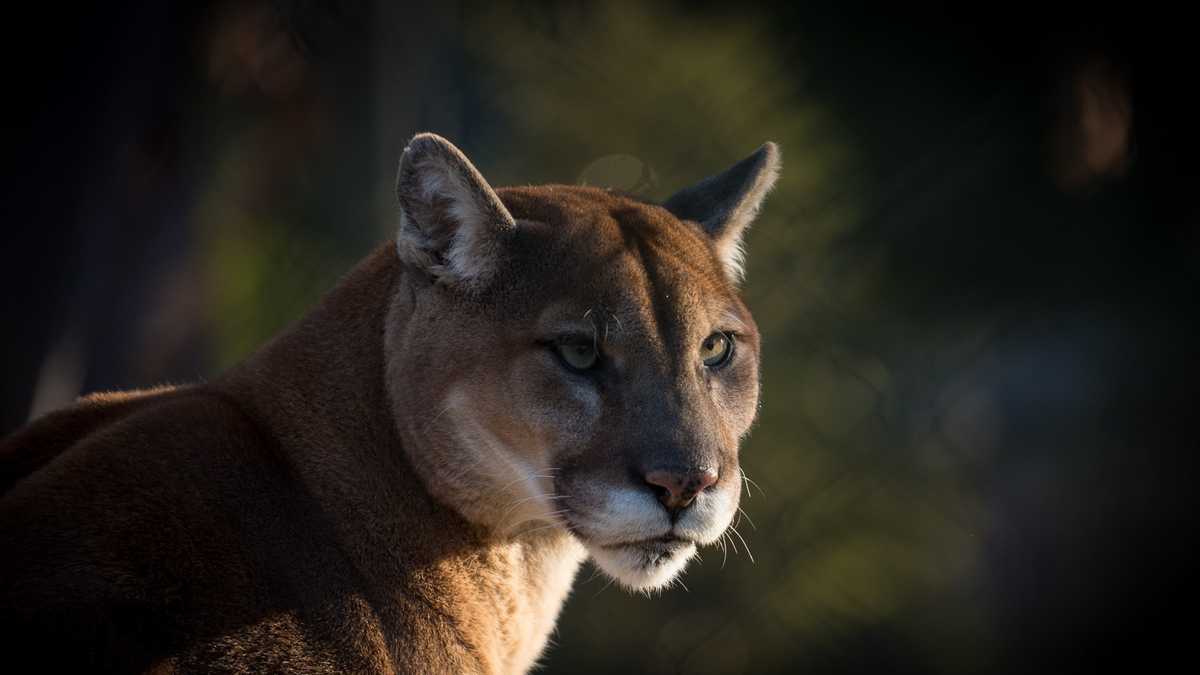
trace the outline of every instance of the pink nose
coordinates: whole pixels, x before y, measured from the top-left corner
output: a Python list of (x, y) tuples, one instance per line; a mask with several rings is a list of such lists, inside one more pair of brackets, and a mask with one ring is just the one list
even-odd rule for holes
[(696, 495), (717, 482), (718, 474), (714, 469), (705, 468), (696, 470), (656, 470), (645, 473), (645, 481), (657, 490), (659, 500), (670, 512), (675, 513), (691, 504)]

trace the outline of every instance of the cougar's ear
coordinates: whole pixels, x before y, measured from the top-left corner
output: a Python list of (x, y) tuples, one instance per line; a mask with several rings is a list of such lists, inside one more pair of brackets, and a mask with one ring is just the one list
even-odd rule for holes
[(768, 142), (752, 154), (721, 173), (710, 177), (673, 195), (662, 205), (679, 219), (697, 221), (710, 236), (730, 278), (739, 283), (744, 275), (744, 250), (742, 246), (743, 232), (756, 216), (766, 195), (775, 183), (781, 164), (780, 152), (776, 144)]
[(495, 272), (500, 260), (500, 242), (515, 230), (515, 221), (488, 183), (460, 150), (439, 135), (422, 132), (411, 139), (401, 157), (397, 183), (397, 194), (401, 215), (397, 244), (398, 253), (403, 260), (427, 272), (441, 281), (475, 287), (487, 282)]

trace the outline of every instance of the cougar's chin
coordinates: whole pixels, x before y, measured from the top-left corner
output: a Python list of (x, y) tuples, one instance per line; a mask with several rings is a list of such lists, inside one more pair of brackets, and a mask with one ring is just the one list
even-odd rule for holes
[(695, 543), (689, 540), (670, 537), (663, 537), (615, 544), (596, 544), (585, 541), (584, 544), (596, 565), (626, 588), (633, 591), (650, 591), (665, 588), (684, 568), (697, 551)]

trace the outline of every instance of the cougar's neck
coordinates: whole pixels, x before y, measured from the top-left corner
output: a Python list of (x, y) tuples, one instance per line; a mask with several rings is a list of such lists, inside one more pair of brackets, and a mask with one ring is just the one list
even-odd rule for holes
[(391, 246), (381, 246), (349, 273), (309, 313), (212, 385), (231, 396), (257, 424), (321, 511), (332, 516), (350, 549), (376, 552), (359, 564), (375, 567), (400, 564), (387, 558), (411, 533), (414, 526), (432, 522), (447, 531), (446, 541), (431, 542), (422, 549), (420, 564), (429, 563), (460, 550), (478, 546), (479, 536), (455, 514), (432, 500), (409, 465), (396, 432), (384, 380), (386, 367), (383, 338), (390, 300), (402, 281), (404, 272)]
[(286, 452), (327, 454), (350, 452), (363, 461), (398, 453), (384, 382), (385, 361), (382, 338), (389, 300), (403, 273), (389, 246), (376, 249), (323, 297), (316, 307), (216, 383), (218, 387), (229, 391), (283, 443)]

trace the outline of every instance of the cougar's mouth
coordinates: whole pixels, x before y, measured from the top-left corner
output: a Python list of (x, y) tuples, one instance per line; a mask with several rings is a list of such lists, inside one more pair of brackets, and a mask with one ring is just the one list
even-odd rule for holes
[(667, 554), (695, 545), (694, 541), (673, 535), (663, 535), (665, 536), (605, 545), (602, 548), (613, 549), (618, 549), (630, 547)]
[(657, 502), (640, 491), (627, 491), (623, 498), (611, 498), (601, 505), (606, 507), (583, 513), (574, 510), (569, 503), (563, 505), (565, 512), (563, 519), (567, 528), (587, 549), (594, 564), (628, 590), (641, 592), (666, 588), (696, 554), (698, 544), (691, 532), (674, 529)]
[(633, 541), (628, 543), (607, 545), (600, 547), (615, 554), (623, 556), (633, 568), (647, 571), (656, 569), (675, 568), (685, 563), (696, 551), (696, 544), (690, 540), (669, 535), (664, 537)]

